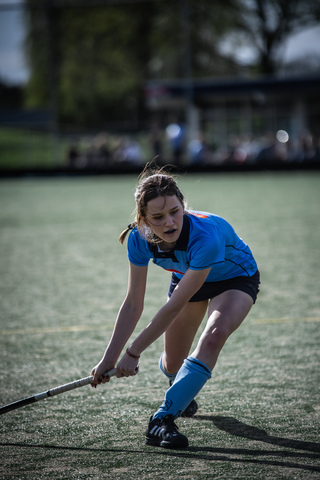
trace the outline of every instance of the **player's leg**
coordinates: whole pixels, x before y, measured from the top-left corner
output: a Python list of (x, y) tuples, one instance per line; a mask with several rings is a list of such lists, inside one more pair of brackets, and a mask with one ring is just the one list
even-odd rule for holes
[(167, 392), (163, 403), (153, 417), (161, 418), (166, 415), (171, 415), (175, 418), (180, 415), (202, 388), (208, 379), (211, 378), (211, 371), (214, 367), (220, 352), (227, 339), (240, 325), (249, 312), (253, 304), (251, 296), (239, 290), (228, 290), (210, 301), (208, 322), (204, 331), (193, 353), (185, 360), (179, 371), (173, 384)]
[(164, 334), (164, 352), (161, 361), (163, 371), (170, 375), (175, 375), (180, 368), (184, 360), (189, 354), (194, 338), (205, 315), (208, 305), (208, 301), (204, 301), (200, 302), (189, 302), (182, 310)]
[(207, 380), (211, 378), (211, 371), (214, 367), (223, 346), (228, 338), (241, 324), (249, 312), (253, 304), (253, 300), (250, 295), (238, 290), (228, 290), (210, 301), (208, 313), (208, 321), (205, 329), (194, 351), (184, 362), (179, 371), (173, 384), (166, 393), (164, 401), (160, 408), (150, 419), (146, 434), (146, 444), (157, 445), (167, 448), (185, 448), (188, 444), (188, 439), (178, 431), (173, 421), (180, 414), (203, 387)]
[(239, 290), (228, 290), (210, 301), (208, 311), (208, 321), (205, 329), (201, 336), (197, 345), (191, 356), (202, 362), (211, 370), (214, 368), (220, 352), (227, 339), (241, 324), (248, 314), (253, 304), (251, 296)]
[[(159, 365), (161, 370), (168, 378), (171, 386), (175, 379), (176, 375), (182, 364), (189, 354), (194, 338), (207, 310), (208, 300), (201, 302), (189, 302), (180, 313), (165, 333), (164, 338), (164, 343), (165, 349), (160, 359)], [(197, 403), (193, 398), (188, 405), (180, 415), (184, 417), (190, 417), (194, 416), (198, 409)]]

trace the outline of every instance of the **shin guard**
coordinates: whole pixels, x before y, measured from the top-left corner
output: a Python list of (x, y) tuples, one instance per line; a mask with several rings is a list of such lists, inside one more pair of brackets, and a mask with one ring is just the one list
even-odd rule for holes
[(163, 403), (157, 412), (154, 414), (153, 418), (161, 418), (170, 413), (175, 418), (181, 415), (181, 414), (199, 392), (211, 376), (211, 371), (204, 363), (190, 356), (184, 361), (184, 362), (179, 371), (172, 386), (168, 389)]

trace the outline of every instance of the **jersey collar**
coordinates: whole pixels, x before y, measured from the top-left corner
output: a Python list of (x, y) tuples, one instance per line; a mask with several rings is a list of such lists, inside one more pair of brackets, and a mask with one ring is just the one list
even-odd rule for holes
[(181, 232), (179, 237), (173, 250), (186, 251), (188, 246), (189, 241), (190, 225), (190, 220), (188, 215), (184, 214), (183, 220), (183, 224)]

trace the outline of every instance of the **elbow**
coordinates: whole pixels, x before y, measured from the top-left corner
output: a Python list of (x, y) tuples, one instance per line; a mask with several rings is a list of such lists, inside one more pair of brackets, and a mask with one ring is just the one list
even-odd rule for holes
[(126, 298), (123, 304), (123, 309), (125, 309), (127, 313), (130, 313), (131, 315), (140, 317), (143, 311), (144, 307), (144, 301), (135, 299)]
[(163, 308), (166, 310), (166, 313), (172, 320), (178, 316), (181, 311), (187, 303), (187, 301), (183, 302), (178, 302), (174, 299), (171, 297)]

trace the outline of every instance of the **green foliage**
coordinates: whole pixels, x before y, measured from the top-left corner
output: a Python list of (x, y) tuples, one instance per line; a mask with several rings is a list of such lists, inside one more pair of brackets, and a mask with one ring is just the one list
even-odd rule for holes
[[(56, 97), (60, 123), (91, 126), (102, 125), (107, 122), (135, 118), (138, 122), (143, 116), (143, 85), (148, 78), (180, 78), (186, 75), (185, 64), (188, 51), (187, 17), (180, 2), (157, 2), (100, 6), (70, 7), (54, 3), (47, 9), (34, 8), (34, 3), (30, 1), (28, 12), (29, 30), (28, 48), (32, 74), (27, 90), (27, 106), (38, 106), (49, 103)], [(209, 0), (190, 1), (190, 48), (192, 73), (195, 77), (207, 75), (224, 75), (233, 71), (234, 62), (222, 60), (217, 48), (219, 35), (231, 27), (234, 17), (233, 2), (215, 2), (214, 7)], [(49, 85), (53, 90), (53, 98), (49, 98)], [(38, 2), (45, 6), (46, 2)]]
[(38, 8), (28, 8), (28, 1), (31, 5), (31, 0), (27, 0), (26, 5), (27, 7), (25, 15), (25, 20), (28, 33), (25, 47), (29, 65), (31, 68), (31, 77), (26, 87), (25, 104), (26, 108), (34, 108), (48, 106), (50, 102), (50, 78), (49, 71), (50, 65), (49, 61), (50, 57), (48, 35), (48, 26), (45, 15), (45, 11), (42, 7), (44, 2), (40, 0)]
[(275, 73), (277, 68), (277, 50), (288, 34), (303, 26), (312, 25), (320, 19), (319, 3), (314, 0), (295, 0), (290, 2), (281, 0), (255, 1), (239, 0), (187, 0), (139, 2), (99, 2), (95, 5), (90, 2), (27, 0), (27, 19), (29, 30), (27, 46), (31, 71), (31, 77), (26, 92), (26, 107), (36, 107), (49, 105), (56, 110), (60, 124), (102, 128), (107, 122), (130, 121), (133, 130), (142, 127), (147, 115), (144, 108), (143, 87), (147, 79), (179, 79), (191, 76), (195, 78), (233, 76), (243, 69), (237, 62), (233, 53), (222, 54), (220, 46), (222, 39), (233, 39), (236, 49), (242, 41), (257, 49), (258, 56), (257, 65), (252, 65), (251, 72), (263, 74)]
[(59, 92), (60, 100), (63, 104), (63, 116), (65, 121), (72, 121), (76, 112), (77, 120), (80, 124), (93, 123), (111, 115), (112, 120), (117, 120), (122, 117), (121, 111), (128, 111), (128, 100), (139, 87), (139, 77), (136, 70), (137, 66), (130, 55), (131, 41), (134, 37), (134, 33), (128, 20), (127, 13), (119, 9), (90, 9), (89, 12), (68, 10), (62, 13), (59, 27), (61, 34), (60, 40), (63, 47), (63, 53), (61, 54)]
[(8, 128), (0, 128), (0, 169), (6, 170), (11, 169), (18, 171), (25, 168), (52, 168), (60, 166), (65, 166), (69, 143), (65, 140), (61, 139), (57, 141), (52, 134), (48, 133), (24, 130)]

